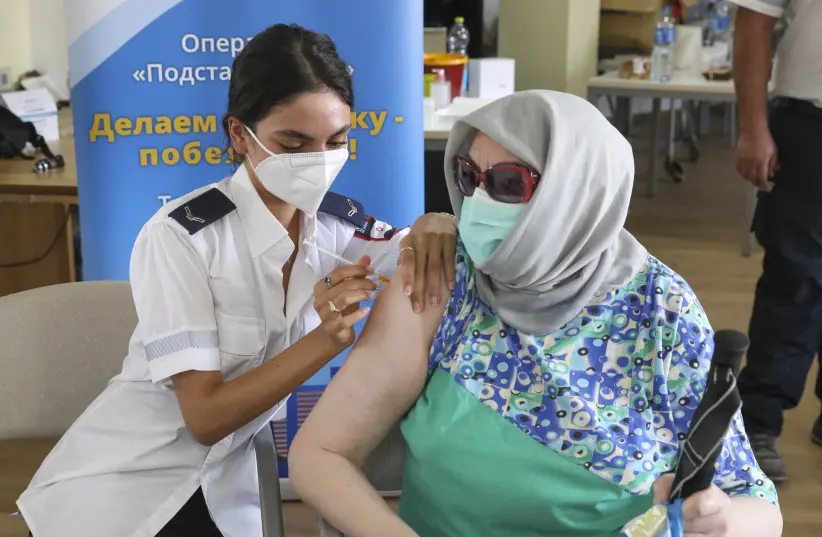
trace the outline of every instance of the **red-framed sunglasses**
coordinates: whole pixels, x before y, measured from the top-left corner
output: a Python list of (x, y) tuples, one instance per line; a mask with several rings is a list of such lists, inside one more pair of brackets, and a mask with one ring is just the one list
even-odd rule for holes
[(522, 164), (514, 163), (502, 163), (492, 166), (483, 172), (478, 170), (476, 166), (467, 159), (457, 156), (454, 160), (454, 179), (459, 190), (466, 197), (471, 197), (478, 186), (483, 185), (490, 198), (503, 203), (524, 203), (530, 200), (542, 176)]

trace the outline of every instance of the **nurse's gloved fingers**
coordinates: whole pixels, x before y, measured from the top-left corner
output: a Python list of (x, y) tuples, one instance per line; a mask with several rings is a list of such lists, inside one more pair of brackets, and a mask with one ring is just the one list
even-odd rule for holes
[(455, 260), (457, 237), (455, 236), (446, 235), (444, 238), (442, 255), (443, 257), (444, 272), (448, 289), (453, 291), (456, 285), (456, 264)]

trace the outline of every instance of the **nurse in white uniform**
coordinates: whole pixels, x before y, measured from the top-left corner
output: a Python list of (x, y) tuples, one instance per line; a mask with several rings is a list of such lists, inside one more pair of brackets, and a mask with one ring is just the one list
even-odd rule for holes
[[(197, 190), (165, 206), (141, 229), (132, 253), (130, 277), (139, 320), (122, 371), (64, 435), (17, 503), (34, 537), (256, 537), (262, 534), (253, 436), (270, 421), (287, 396), (354, 341), (353, 325), (369, 313), (359, 306), (375, 288), (370, 271), (391, 274), (401, 256), (401, 270), (394, 275), (408, 283), (408, 293), (419, 310), (440, 299), (422, 294), (423, 286), (438, 292), (440, 272), (452, 279), (456, 225), (446, 214), (421, 217), (408, 234), (366, 216), (359, 202), (327, 192), (347, 158), (347, 137), (353, 100), (350, 72), (328, 37), (297, 27), (277, 24), (255, 37), (234, 62), (224, 128), (241, 163), (233, 177)], [(345, 266), (302, 243), (307, 239), (358, 264)]]

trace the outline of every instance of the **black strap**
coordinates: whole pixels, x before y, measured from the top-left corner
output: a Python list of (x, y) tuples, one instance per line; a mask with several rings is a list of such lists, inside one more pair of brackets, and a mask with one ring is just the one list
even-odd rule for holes
[(692, 418), (688, 435), (682, 446), (676, 470), (671, 499), (686, 498), (709, 487), (715, 477), (715, 464), (723, 449), (723, 441), (735, 416), (741, 408), (741, 400), (733, 370), (728, 367), (717, 366), (713, 363), (708, 375), (707, 386), (702, 399)]

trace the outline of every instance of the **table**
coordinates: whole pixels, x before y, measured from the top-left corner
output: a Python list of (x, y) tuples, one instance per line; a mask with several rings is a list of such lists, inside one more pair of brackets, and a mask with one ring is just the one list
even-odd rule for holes
[[(0, 296), (30, 288), (76, 280), (73, 223), (71, 216), (71, 207), (77, 205), (77, 177), (75, 160), (74, 140), (70, 110), (60, 112), (61, 137), (57, 151), (64, 156), (66, 163), (64, 168), (40, 174), (32, 173), (33, 161), (19, 160), (0, 160), (0, 234), (3, 238), (0, 264), (30, 259), (43, 254), (44, 250), (52, 241), (57, 240), (54, 250), (40, 261), (36, 271), (27, 266), (0, 268)], [(55, 239), (55, 228), (60, 229), (59, 236)]]
[(431, 99), (424, 99), (424, 135), (426, 151), (444, 151), (452, 127), (457, 120), (490, 103), (494, 99), (488, 99), (465, 97), (458, 97), (446, 108), (435, 112)]
[[(676, 73), (670, 82), (659, 83), (648, 80), (630, 79), (620, 79), (617, 72), (609, 72), (588, 80), (588, 99), (595, 105), (600, 97), (607, 96), (651, 99), (653, 103), (650, 160), (647, 195), (652, 198), (656, 193), (657, 187), (659, 156), (660, 151), (659, 140), (661, 117), (661, 99), (736, 104), (736, 95), (732, 81), (709, 81), (693, 74)], [(756, 190), (750, 190), (746, 197), (746, 214), (742, 245), (742, 256), (750, 256), (754, 240), (749, 229), (756, 201)], [(731, 139), (735, 140), (735, 120), (731, 120)]]

